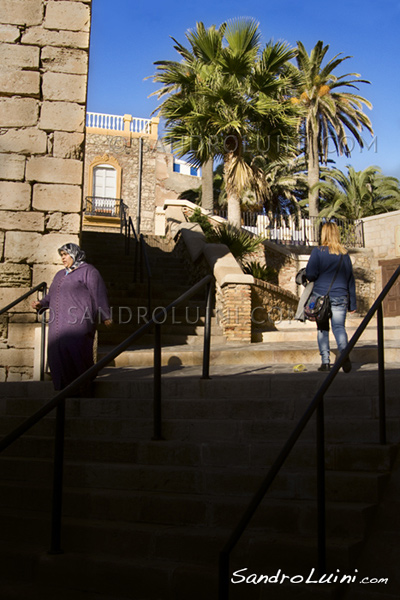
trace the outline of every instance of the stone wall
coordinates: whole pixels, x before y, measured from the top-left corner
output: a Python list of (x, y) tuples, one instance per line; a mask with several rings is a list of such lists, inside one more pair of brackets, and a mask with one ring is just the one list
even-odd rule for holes
[(377, 292), (380, 292), (382, 288), (382, 269), (380, 265), (380, 261), (395, 259), (400, 259), (400, 210), (369, 217), (363, 219), (365, 246), (372, 250), (374, 259), (371, 266), (374, 271), (376, 279)]
[[(138, 197), (139, 155), (140, 138), (136, 137), (130, 139), (125, 136), (87, 133), (86, 140), (85, 163), (85, 178), (84, 195), (88, 195), (89, 182), (88, 173), (90, 164), (98, 157), (104, 157), (104, 163), (108, 162), (111, 157), (116, 160), (121, 168), (121, 197), (124, 203), (128, 206), (130, 215), (136, 228)], [(155, 176), (156, 166), (156, 140), (143, 137), (141, 199), (141, 231), (145, 233), (154, 233), (154, 228), (156, 180)]]
[(252, 337), (253, 341), (259, 341), (257, 335), (259, 332), (272, 330), (276, 329), (274, 323), (284, 320), (291, 320), (295, 315), (298, 303), (298, 297), (294, 294), (281, 288), (273, 284), (256, 279), (252, 289)]
[[(66, 242), (79, 240), (82, 204), (84, 129), (85, 123), (91, 0), (2, 0), (0, 4), (0, 125), (0, 307), (3, 307), (41, 281), (50, 283), (59, 266), (58, 247)], [(30, 301), (25, 301), (2, 320), (0, 346), (0, 380), (32, 377), (35, 317), (30, 307)]]

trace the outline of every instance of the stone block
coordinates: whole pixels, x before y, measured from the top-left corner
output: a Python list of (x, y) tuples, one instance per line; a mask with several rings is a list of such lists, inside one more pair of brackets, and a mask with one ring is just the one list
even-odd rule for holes
[(89, 48), (89, 32), (81, 32), (49, 30), (41, 27), (30, 27), (23, 35), (21, 41), (24, 44), (30, 44), (42, 46), (50, 46), (76, 48), (86, 49)]
[(77, 75), (87, 75), (88, 63), (88, 54), (85, 50), (58, 48), (49, 46), (44, 48), (43, 49), (41, 55), (42, 64), (45, 70), (63, 73), (69, 73)]
[(30, 208), (31, 194), (31, 186), (26, 183), (21, 183), (0, 181), (0, 210), (26, 210)]
[(0, 42), (10, 43), (14, 43), (18, 41), (20, 36), (20, 32), (19, 28), (11, 25), (0, 25)]
[(64, 185), (53, 185), (35, 184), (33, 190), (33, 208), (45, 211), (59, 211), (69, 213), (78, 212), (81, 210), (82, 198), (82, 191), (80, 186)]
[(44, 27), (48, 29), (79, 31), (89, 31), (90, 25), (90, 8), (82, 3), (59, 0), (55, 1), (51, 1), (47, 3), (46, 14), (44, 23)]
[(43, 74), (43, 99), (47, 100), (66, 101), (71, 102), (84, 103), (86, 99), (86, 77), (83, 75), (75, 75), (63, 73), (48, 72)]
[(0, 3), (0, 22), (9, 24), (20, 25), (25, 25), (29, 26), (34, 25), (39, 25), (43, 19), (43, 0), (5, 0)]
[(13, 180), (20, 181), (24, 179), (25, 169), (25, 164), (26, 160), (24, 156), (15, 155), (7, 154), (0, 154), (0, 168), (1, 178), (4, 180)]
[(26, 175), (26, 180), (31, 181), (50, 183), (80, 184), (82, 182), (83, 162), (72, 159), (65, 159), (49, 157), (33, 157), (27, 160)]
[(81, 227), (81, 218), (79, 214), (64, 214), (62, 222), (62, 227), (61, 232), (66, 233), (79, 234)]
[(84, 155), (84, 142), (85, 138), (83, 133), (76, 133), (60, 132), (56, 131), (54, 135), (53, 156), (63, 158), (74, 158), (78, 160), (82, 160)]
[(7, 382), (18, 382), (31, 380), (33, 377), (33, 370), (31, 365), (26, 365), (22, 367), (9, 367), (7, 375)]
[(44, 231), (44, 217), (43, 213), (35, 212), (11, 211), (2, 211), (1, 216), (1, 227), (7, 231), (17, 230), (26, 231), (37, 231), (39, 232)]
[(26, 349), (8, 348), (4, 350), (0, 350), (0, 364), (1, 364), (7, 367), (14, 367), (33, 366), (33, 349)]
[(31, 128), (17, 129), (8, 129), (4, 134), (0, 136), (0, 152), (9, 152), (21, 154), (47, 154), (47, 134), (43, 131), (38, 130), (35, 126)]
[(38, 100), (31, 98), (9, 98), (0, 100), (0, 122), (3, 127), (27, 127), (35, 125), (38, 120), (39, 108), (39, 104)]
[(11, 231), (6, 233), (5, 240), (5, 259), (11, 262), (32, 264), (33, 263), (39, 263), (60, 264), (60, 258), (58, 252), (58, 248), (69, 242), (73, 242), (79, 244), (79, 239), (77, 235), (65, 234), (48, 234), (42, 235), (39, 233), (29, 232)]
[(8, 263), (0, 263), (0, 287), (29, 287), (31, 283), (31, 270), (29, 266), (20, 264)]
[(24, 69), (39, 69), (39, 58), (40, 48), (33, 46), (25, 46), (13, 44), (8, 44), (4, 43), (2, 46), (2, 53), (0, 67), (1, 71), (7, 70)]
[(6, 369), (2, 367), (0, 367), (0, 382), (5, 382), (6, 380)]
[(3, 95), (28, 95), (33, 97), (39, 97), (40, 93), (40, 75), (38, 71), (26, 71), (16, 70), (14, 71), (0, 71), (0, 87)]
[(9, 326), (8, 345), (14, 348), (35, 348), (35, 330), (36, 326), (32, 324), (26, 323), (14, 323)]
[[(2, 308), (7, 306), (11, 303), (16, 300), (21, 296), (28, 292), (30, 288), (25, 288), (21, 287), (17, 288), (3, 287), (0, 290), (0, 305)], [(18, 304), (9, 311), (11, 312), (32, 312), (29, 298), (28, 298)]]
[(46, 229), (50, 231), (51, 230), (57, 230), (59, 231), (62, 227), (62, 213), (58, 212), (48, 215), (48, 216), (46, 220)]
[(62, 266), (61, 262), (59, 260), (59, 264), (55, 265), (51, 265), (33, 264), (33, 274), (32, 285), (33, 287), (43, 282), (47, 282), (48, 286), (50, 285), (54, 277), (59, 270), (61, 270)]
[(78, 104), (67, 102), (50, 102), (48, 101), (43, 103), (40, 117), (39, 128), (48, 131), (83, 132), (85, 121), (85, 107)]

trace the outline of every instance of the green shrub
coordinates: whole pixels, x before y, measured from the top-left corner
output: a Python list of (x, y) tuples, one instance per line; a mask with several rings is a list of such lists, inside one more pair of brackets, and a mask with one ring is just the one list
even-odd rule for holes
[(207, 239), (214, 234), (214, 229), (207, 216), (202, 213), (200, 208), (196, 208), (193, 213), (189, 218), (189, 221), (198, 223), (201, 227)]
[(226, 244), (234, 257), (235, 257), (242, 265), (245, 257), (252, 254), (257, 251), (262, 242), (261, 238), (252, 236), (248, 233), (231, 225), (228, 223), (213, 229), (215, 230), (209, 240), (210, 242)]
[(253, 261), (245, 264), (243, 268), (244, 273), (252, 275), (255, 278), (269, 283), (278, 284), (278, 274), (276, 270), (270, 266), (262, 265), (257, 261)]

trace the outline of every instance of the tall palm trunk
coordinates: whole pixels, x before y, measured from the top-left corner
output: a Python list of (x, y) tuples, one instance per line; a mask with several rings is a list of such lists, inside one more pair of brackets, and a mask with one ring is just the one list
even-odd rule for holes
[(319, 181), (319, 164), (318, 141), (318, 131), (311, 127), (308, 133), (308, 157), (307, 161), (308, 165), (308, 182), (309, 190), (308, 194), (309, 214), (310, 217), (317, 217), (319, 213), (319, 189), (315, 186)]
[(239, 195), (234, 190), (229, 193), (227, 189), (228, 218), (228, 222), (237, 228), (241, 228), (241, 219), (240, 200)]
[(233, 183), (234, 178), (231, 176), (232, 164), (234, 158), (232, 153), (225, 155), (224, 168), (224, 176), (227, 199), (228, 217), (228, 222), (239, 229), (241, 226), (241, 217), (240, 196), (236, 187)]
[(213, 214), (213, 204), (214, 206), (213, 197), (213, 159), (209, 159), (202, 167), (202, 202), (201, 200), (202, 208), (209, 214)]

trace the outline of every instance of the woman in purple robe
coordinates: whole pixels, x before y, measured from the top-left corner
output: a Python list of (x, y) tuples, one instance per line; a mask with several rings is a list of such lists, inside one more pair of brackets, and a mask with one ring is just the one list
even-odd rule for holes
[(75, 243), (67, 243), (58, 250), (65, 268), (57, 272), (46, 296), (39, 301), (34, 301), (31, 306), (37, 310), (44, 309), (49, 309), (48, 361), (55, 389), (60, 390), (64, 388), (94, 364), (93, 357), (93, 349), (96, 326), (97, 322), (103, 322), (107, 325), (111, 325), (110, 312), (105, 284), (98, 270), (92, 265), (85, 262), (85, 253)]

